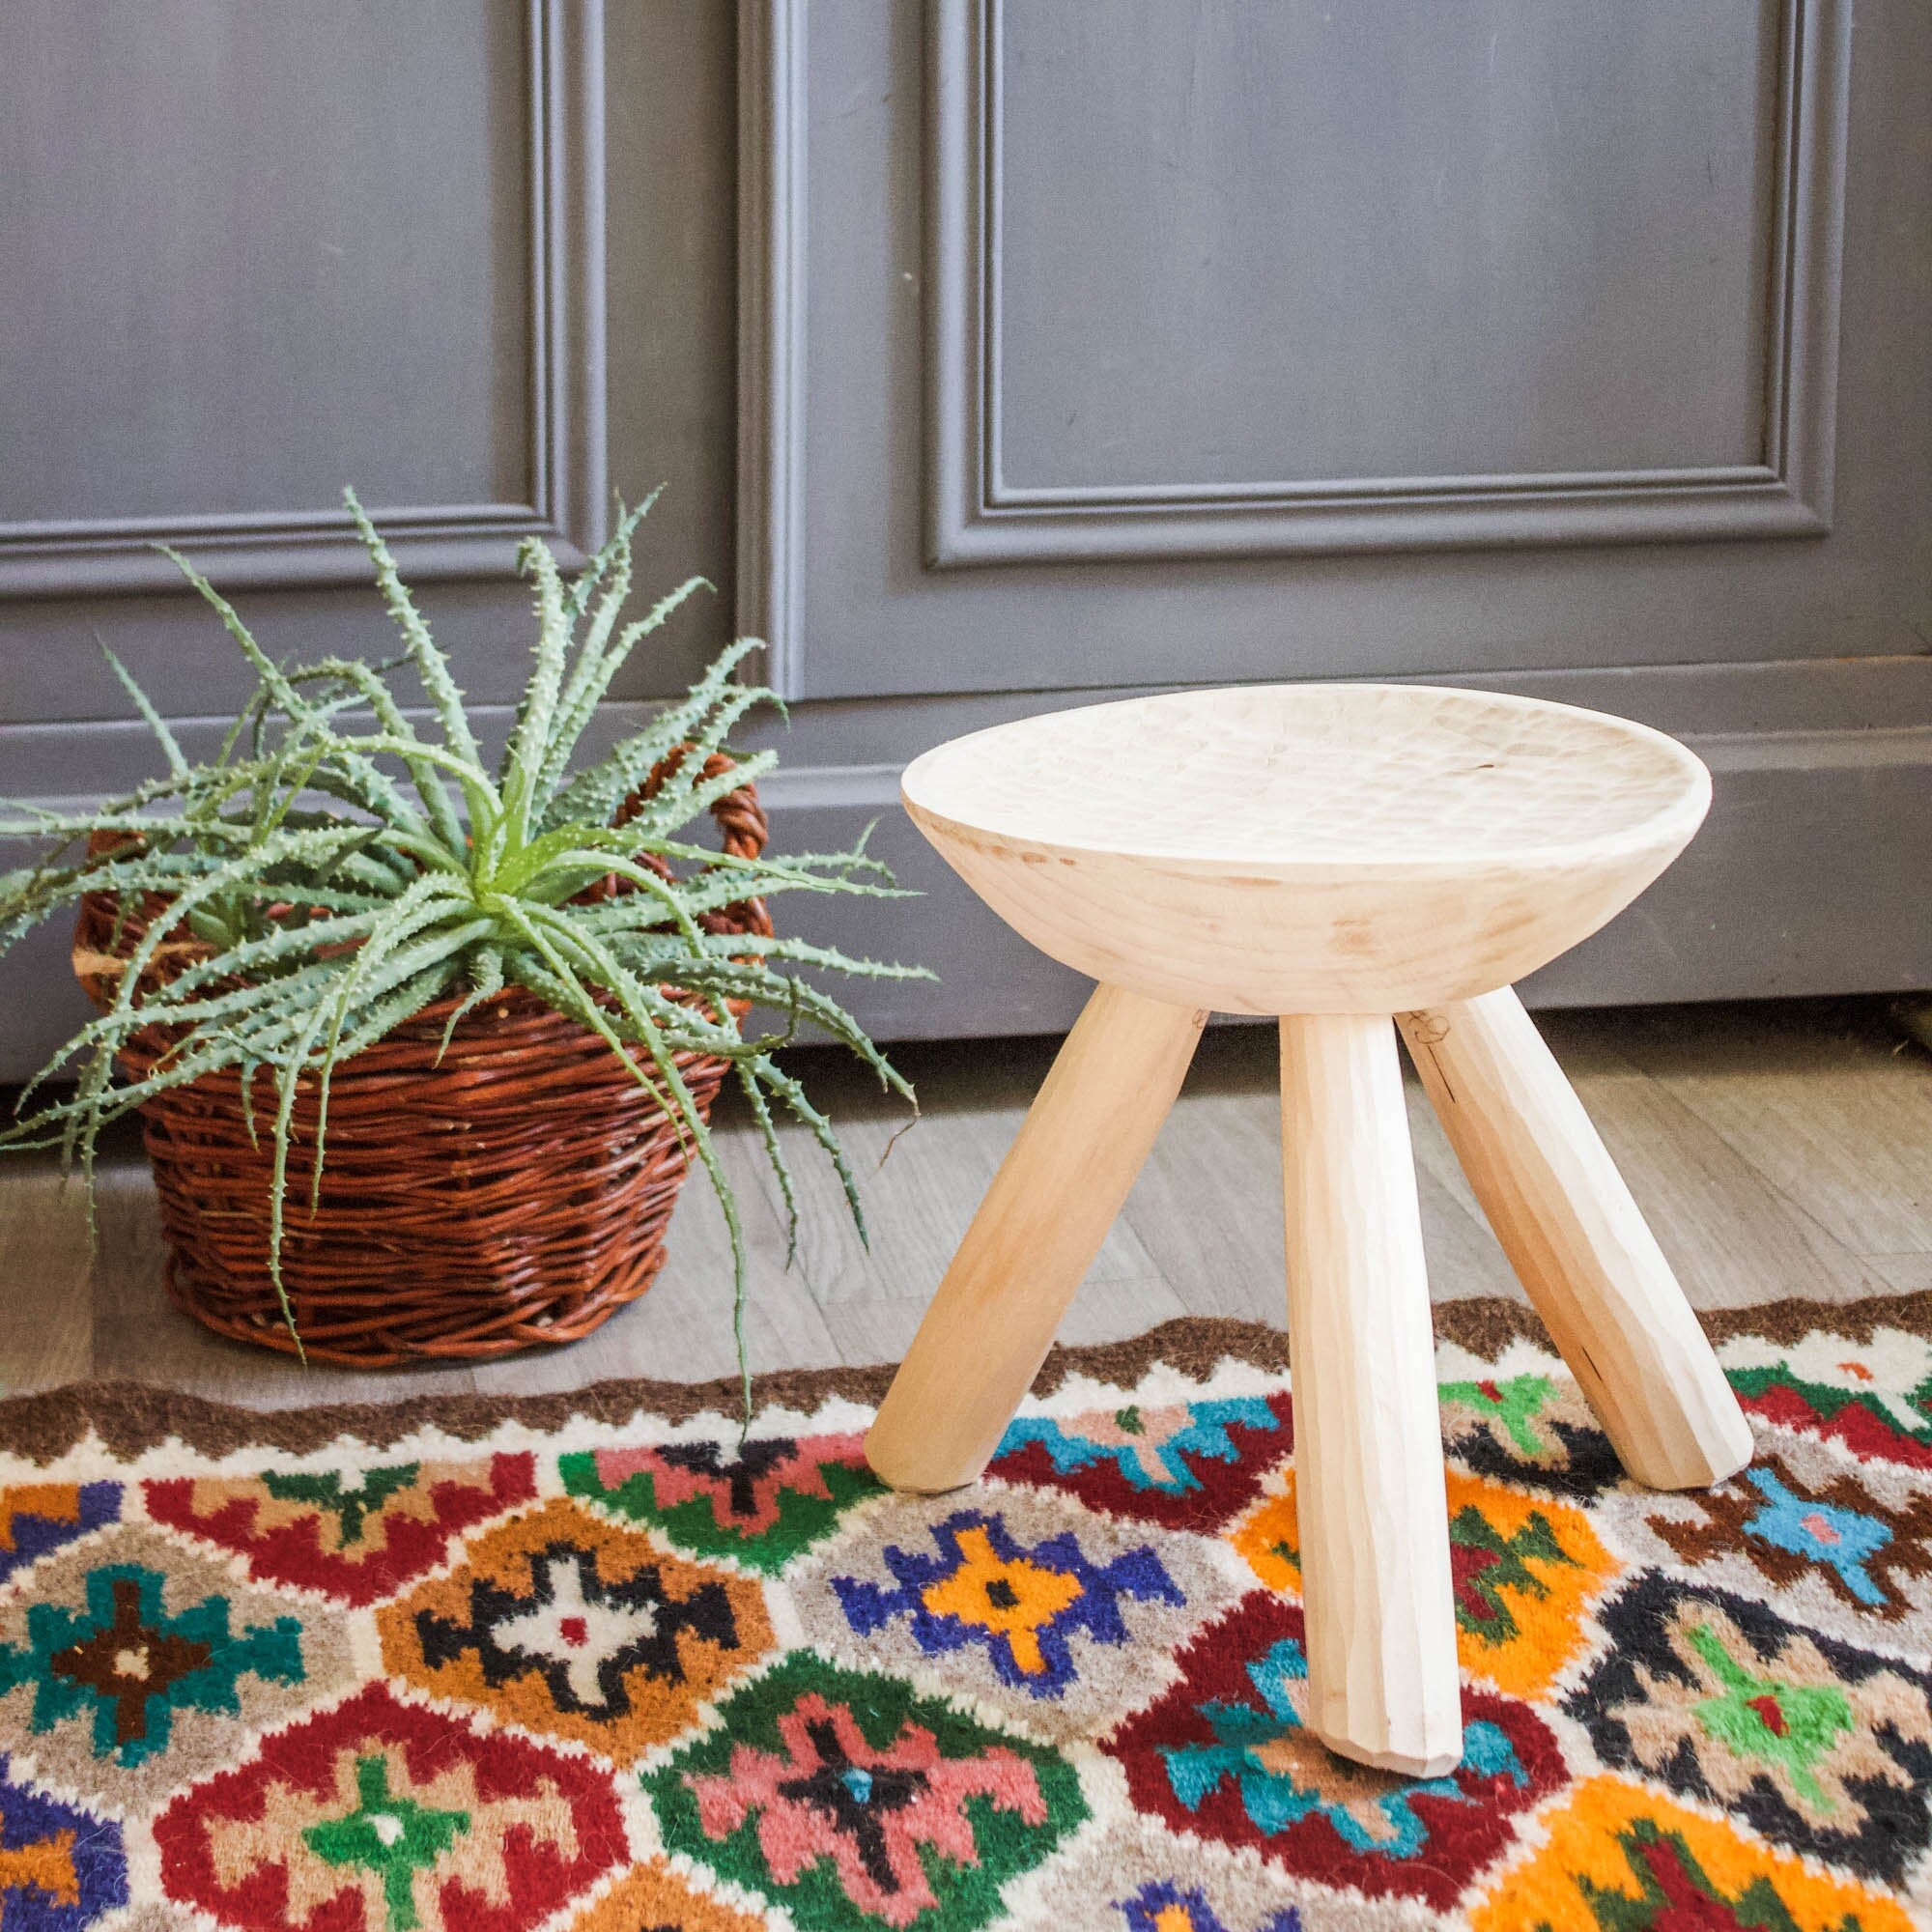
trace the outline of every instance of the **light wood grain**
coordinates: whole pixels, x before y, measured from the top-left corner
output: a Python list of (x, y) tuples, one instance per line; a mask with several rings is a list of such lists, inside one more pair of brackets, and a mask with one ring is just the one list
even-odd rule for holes
[(1416, 1065), (1476, 1196), (1536, 1307), (1632, 1476), (1655, 1489), (1704, 1487), (1733, 1473), (1750, 1459), (1750, 1431), (1668, 1264), (1566, 1076), (1547, 1049), (1515, 991), (1505, 988), (1474, 1000), (1401, 1015), (1401, 1025)]
[(35, 1387), (87, 1378), (93, 1365), (95, 1321), (83, 1203), (78, 1188), (63, 1189), (58, 1175), (43, 1165), (10, 1173), (0, 1168), (0, 1394), (9, 1391), (24, 1367)]
[(1803, 1020), (1779, 1008), (1662, 1010), (1635, 1016), (1615, 1035), (1630, 1063), (1701, 1121), (1789, 1202), (1854, 1254), (1890, 1256), (1918, 1248), (1932, 1211), (1932, 1055), (1903, 1040), (1878, 1004), (1833, 1002), (1804, 1009)]
[(1309, 1676), (1308, 1727), (1334, 1750), (1359, 1761), (1414, 1776), (1436, 1776), (1459, 1761), (1463, 1743), (1450, 1554), (1424, 1250), (1394, 1031), (1388, 1019), (1318, 1015), (1281, 1020), (1281, 1123), (1296, 1492)]
[(1521, 977), (1590, 934), (1654, 879), (1692, 836), (1709, 804), (1710, 778), (1695, 756), (1659, 732), (1600, 714), (1533, 699), (1421, 686), (1300, 685), (1184, 692), (1028, 718), (958, 739), (915, 760), (901, 779), (913, 820), (980, 896), (1036, 947), (1084, 974), (1170, 1002), (1241, 1013), (1388, 1011), (1485, 991)]
[(1563, 1049), (1558, 1058), (1579, 1092), (1613, 1161), (1643, 1207), (1647, 1222), (1695, 1307), (1742, 1307), (1763, 1302), (1777, 1293), (1845, 1300), (1886, 1292), (1881, 1277), (1777, 1186), (1667, 1087), (1643, 1075), (1588, 1015), (1555, 1014), (1546, 1022)]
[(1102, 984), (1095, 990), (1058, 1057), (945, 1276), (866, 1442), (870, 1465), (895, 1488), (925, 1492), (949, 1490), (978, 1477), (1043, 1359), (1065, 1309), (1122, 1203), (1181, 1084), (1207, 1014)]

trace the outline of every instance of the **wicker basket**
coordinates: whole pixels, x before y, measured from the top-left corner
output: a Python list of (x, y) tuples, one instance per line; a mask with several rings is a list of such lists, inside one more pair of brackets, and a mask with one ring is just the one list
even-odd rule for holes
[[(454, 998), (438, 1004), (337, 1068), (331, 1081), (326, 1159), (318, 1207), (308, 1206), (317, 1089), (304, 1080), (294, 1110), (281, 1274), (307, 1355), (368, 1367), (429, 1357), (480, 1359), (580, 1339), (646, 1290), (665, 1261), (664, 1239), (688, 1159), (671, 1121), (596, 1035), (516, 988), (462, 1020), (438, 1060)], [(295, 1350), (268, 1267), (274, 1085), (258, 1072), (251, 1137), (237, 1072), (198, 1080), (151, 1099), (140, 1110), (169, 1250), (165, 1282), (174, 1302), (217, 1333), (288, 1352)], [(113, 998), (114, 900), (97, 894), (83, 901), (74, 943), (75, 972), (99, 1005)], [(750, 784), (713, 807), (727, 853), (754, 858), (764, 846), (767, 821)], [(728, 1065), (722, 1058), (685, 1053), (676, 1062), (701, 1112), (707, 1114)], [(701, 919), (711, 931), (770, 933), (764, 905), (754, 899)], [(121, 1065), (138, 1078), (170, 1044), (158, 1027), (137, 1037)], [(145, 924), (129, 917), (118, 935), (124, 956)], [(731, 766), (720, 753), (706, 762), (705, 777)], [(595, 889), (601, 896), (624, 889), (613, 877)], [(177, 961), (199, 949), (170, 941)]]

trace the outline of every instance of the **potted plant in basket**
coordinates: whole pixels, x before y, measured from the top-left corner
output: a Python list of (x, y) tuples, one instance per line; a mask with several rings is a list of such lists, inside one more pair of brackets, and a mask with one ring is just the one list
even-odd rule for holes
[[(109, 659), (167, 756), (167, 774), (77, 816), (24, 809), (0, 834), (46, 841), (38, 863), (0, 877), (0, 949), (63, 909), (78, 907), (74, 967), (100, 1010), (29, 1087), (0, 1146), (58, 1146), (89, 1178), (102, 1128), (138, 1109), (162, 1203), (172, 1296), (211, 1327), (269, 1346), (355, 1363), (494, 1354), (582, 1335), (653, 1279), (678, 1184), (695, 1157), (717, 1191), (732, 1241), (741, 1370), (744, 1252), (739, 1217), (708, 1128), (710, 1104), (727, 1076), (741, 1088), (788, 1207), (794, 1202), (776, 1117), (793, 1116), (833, 1159), (863, 1236), (859, 1198), (831, 1125), (772, 1054), (806, 1020), (848, 1045), (910, 1100), (912, 1093), (849, 1013), (801, 971), (912, 974), (775, 934), (764, 902), (781, 893), (891, 894), (891, 876), (863, 851), (769, 857), (754, 784), (776, 754), (732, 755), (729, 732), (769, 692), (733, 681), (753, 639), (731, 644), (688, 695), (595, 761), (576, 756), (594, 711), (631, 652), (700, 586), (696, 577), (625, 624), (633, 536), (647, 500), (574, 579), (533, 539), (520, 559), (536, 591), (533, 667), (501, 761), (486, 766), (460, 688), (354, 492), (345, 494), (404, 647), (395, 660), (276, 664), (191, 563), (167, 553), (222, 619), (257, 684), (212, 762), (192, 764), (130, 675)], [(65, 1069), (74, 1088), (28, 1111), (31, 1094)], [(692, 831), (708, 816), (722, 837), (714, 849)]]

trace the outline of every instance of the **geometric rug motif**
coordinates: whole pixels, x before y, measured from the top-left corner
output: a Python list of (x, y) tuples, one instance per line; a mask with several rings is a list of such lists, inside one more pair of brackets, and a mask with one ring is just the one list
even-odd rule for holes
[(1586, 1505), (1621, 1482), (1623, 1473), (1614, 1450), (1573, 1381), (1547, 1374), (1520, 1373), (1441, 1383), (1439, 1390), (1445, 1443), (1464, 1467), (1475, 1473), (1548, 1492), (1563, 1499)]
[(540, 1922), (623, 1856), (626, 1842), (615, 1793), (592, 1760), (542, 1747), (506, 1730), (482, 1731), (400, 1700), (377, 1684), (334, 1707), (269, 1736), (252, 1761), (187, 1788), (156, 1823), (155, 1835), (170, 1894), (236, 1926), (338, 1926), (367, 1932), (516, 1932)]
[(1412, 1896), (1442, 1910), (1513, 1840), (1516, 1816), (1531, 1811), (1568, 1781), (1568, 1771), (1550, 1728), (1524, 1703), (1464, 1686), (1463, 1762), (1448, 1776), (1415, 1781), (1336, 1758), (1305, 1728), (1307, 1669), (1300, 1610), (1273, 1593), (1258, 1592), (1198, 1635), (1180, 1656), (1180, 1680), (1150, 1707), (1123, 1722), (1103, 1745), (1123, 1765), (1136, 1807), (1176, 1831), (1256, 1853), (1292, 1875), (1348, 1887), (1367, 1896)]
[(1548, 1926), (1550, 1932), (1909, 1932), (1921, 1923), (1902, 1904), (1790, 1856), (1725, 1823), (1717, 1822), (1639, 1784), (1610, 1776), (1583, 1782), (1543, 1823), (1545, 1841), (1528, 1859), (1506, 1873), (1470, 1913), (1470, 1932), (1523, 1932)]
[(335, 1612), (239, 1582), (225, 1567), (144, 1525), (122, 1525), (62, 1548), (28, 1573), (32, 1592), (0, 1597), (0, 1749), (12, 1755), (14, 1768), (117, 1816), (152, 1810), (187, 1777), (231, 1761), (263, 1727), (355, 1680), (349, 1634)]
[(561, 1472), (566, 1490), (631, 1520), (655, 1525), (683, 1548), (703, 1556), (726, 1555), (768, 1575), (827, 1534), (850, 1506), (884, 1490), (866, 1463), (860, 1432), (833, 1435), (687, 1442), (611, 1448), (561, 1458)]
[(383, 1461), (363, 1467), (289, 1471), (269, 1468), (254, 1476), (155, 1480), (144, 1486), (149, 1518), (244, 1557), (251, 1576), (313, 1590), (359, 1605), (376, 1601), (441, 1561), (455, 1534), (532, 1496), (532, 1461), (527, 1455), (500, 1455), (479, 1463)]
[(1814, 1435), (1787, 1435), (1758, 1425), (1759, 1448), (1749, 1467), (1713, 1492), (1659, 1494), (1627, 1487), (1604, 1497), (1599, 1514), (1613, 1541), (1639, 1563), (1688, 1571), (1703, 1581), (1769, 1603), (1801, 1625), (1894, 1650), (1932, 1616), (1932, 1468), (1921, 1472), (1889, 1461), (1855, 1462), (1837, 1444)]
[(1576, 1385), (1519, 1305), (1463, 1302), (1435, 1311), (1463, 1755), (1445, 1776), (1413, 1780), (1336, 1759), (1310, 1733), (1292, 1405), (1274, 1331), (1190, 1320), (1124, 1344), (1054, 1353), (980, 1482), (926, 1498), (885, 1491), (863, 1461), (872, 1372), (773, 1377), (741, 1440), (734, 1385), (610, 1384), (572, 1396), (419, 1398), (405, 1406), (252, 1413), (127, 1385), (0, 1401), (0, 1932), (1895, 1932), (1932, 1925), (1932, 1293), (1822, 1310), (1788, 1303), (1712, 1318), (1720, 1359), (1752, 1418), (1754, 1462), (1710, 1493), (1651, 1493), (1626, 1479)]
[(88, 1483), (29, 1483), (0, 1488), (0, 1582), (51, 1550), (118, 1520), (121, 1486), (111, 1482)]
[(1565, 1706), (1585, 1725), (1604, 1763), (1649, 1777), (1677, 1793), (1730, 1811), (1769, 1840), (1894, 1885), (1932, 1841), (1932, 1677), (1909, 1665), (1787, 1623), (1761, 1603), (1649, 1571), (1598, 1615), (1610, 1646)]
[(1848, 1603), (1895, 1621), (1908, 1609), (1907, 1579), (1932, 1577), (1932, 1496), (1914, 1496), (1902, 1508), (1889, 1508), (1853, 1472), (1811, 1486), (1774, 1454), (1745, 1473), (1744, 1487), (1703, 1499), (1703, 1521), (1673, 1524), (1660, 1518), (1652, 1525), (1690, 1563), (1740, 1548), (1770, 1583), (1780, 1586), (1811, 1574), (1819, 1577)]
[(554, 1499), (470, 1538), (461, 1563), (378, 1611), (384, 1662), (392, 1674), (432, 1693), (470, 1703), (527, 1729), (590, 1745), (621, 1765), (689, 1727), (699, 1708), (764, 1653), (773, 1640), (763, 1596), (755, 1581), (668, 1555), (646, 1537), (597, 1519), (573, 1501)]
[(1065, 1490), (1095, 1509), (1211, 1535), (1254, 1495), (1273, 1461), (1286, 1457), (1293, 1448), (1287, 1398), (1251, 1396), (1209, 1402), (1129, 1405), (1065, 1417), (1022, 1416), (1009, 1425), (986, 1472), (997, 1479)]
[(57, 1932), (93, 1923), (109, 1908), (128, 1902), (128, 1889), (122, 1832), (115, 1824), (83, 1808), (63, 1802), (9, 1776), (5, 1758), (0, 1756), (0, 1925), (42, 1927)]
[(1089, 1813), (1075, 1771), (1049, 1747), (973, 1719), (886, 1674), (845, 1671), (810, 1652), (801, 1651), (725, 1700), (718, 1724), (644, 1778), (668, 1845), (725, 1879), (756, 1889), (807, 1925), (832, 1927), (930, 1924), (971, 1932), (997, 1914), (1004, 1883), (1039, 1862)]
[[(1605, 1549), (1582, 1509), (1464, 1474), (1451, 1465), (1446, 1483), (1458, 1652), (1463, 1673), (1516, 1696), (1540, 1697), (1592, 1642), (1586, 1620), (1590, 1605), (1623, 1567)], [(1283, 1488), (1236, 1525), (1230, 1539), (1265, 1584), (1298, 1598), (1301, 1591), (1293, 1471), (1283, 1478)]]
[(1747, 1410), (1785, 1427), (1804, 1430), (1838, 1443), (1861, 1460), (1894, 1461), (1918, 1469), (1932, 1469), (1932, 1340), (1889, 1326), (1878, 1328), (1865, 1345), (1847, 1344), (1843, 1337), (1822, 1332), (1783, 1346), (1760, 1338), (1740, 1337), (1727, 1344), (1721, 1356), (1732, 1384)]
[(654, 1859), (633, 1867), (568, 1921), (567, 1932), (756, 1932), (766, 1922), (699, 1890), (664, 1859)]
[(1242, 1586), (1208, 1543), (1140, 1520), (1112, 1519), (1059, 1492), (986, 1486), (983, 1503), (954, 1508), (955, 1497), (895, 1497), (875, 1505), (788, 1578), (806, 1637), (840, 1659), (920, 1671), (949, 1694), (970, 1697), (1049, 1739), (1094, 1735), (1150, 1692), (1187, 1632), (1238, 1595)]
[(1320, 1932), (1320, 1928), (1344, 1927), (1350, 1932), (1426, 1932), (1442, 1921), (1419, 1901), (1389, 1895), (1373, 1899), (1297, 1877), (1250, 1854), (1191, 1834), (1175, 1832), (1152, 1816), (1133, 1816), (1080, 1835), (1073, 1847), (1009, 1889), (1009, 1922), (1016, 1932)]

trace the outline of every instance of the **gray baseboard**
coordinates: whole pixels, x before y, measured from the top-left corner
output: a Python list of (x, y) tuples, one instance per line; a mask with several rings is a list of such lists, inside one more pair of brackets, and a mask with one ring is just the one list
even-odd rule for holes
[[(1672, 869), (1610, 925), (1524, 984), (1530, 1003), (1548, 1007), (1903, 990), (1932, 986), (1932, 927), (1925, 889), (1932, 853), (1932, 657), (1545, 674), (1468, 680), (1617, 710), (1678, 733), (1713, 767), (1716, 798), (1705, 829)], [(896, 806), (896, 771), (924, 746), (1001, 719), (1113, 694), (1065, 694), (807, 704), (779, 741), (788, 761), (763, 787), (779, 841), (797, 850), (846, 844), (876, 819), (872, 846), (922, 897), (898, 900), (795, 899), (779, 910), (787, 926), (864, 955), (925, 963), (938, 982), (854, 981), (847, 1002), (881, 1040), (1056, 1032), (1069, 1024), (1085, 994), (1082, 980), (1033, 952), (980, 904), (927, 848)], [(78, 722), (0, 729), (0, 795), (73, 795), (80, 773), (107, 787), (135, 782), (151, 763), (137, 726)], [(0, 1083), (24, 1078), (86, 1013), (66, 968), (64, 931), (37, 933), (0, 963)], [(615, 734), (637, 707), (616, 705), (602, 726)]]

